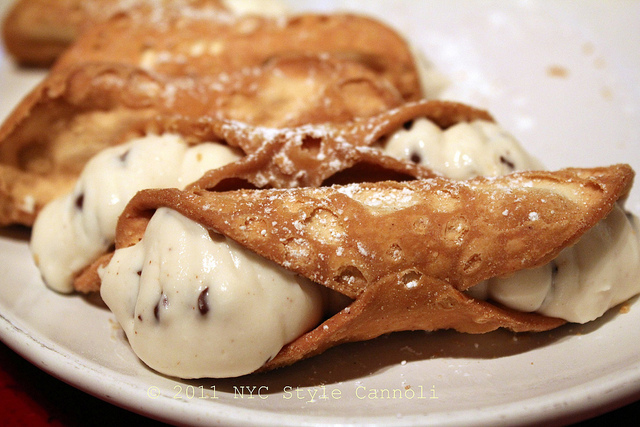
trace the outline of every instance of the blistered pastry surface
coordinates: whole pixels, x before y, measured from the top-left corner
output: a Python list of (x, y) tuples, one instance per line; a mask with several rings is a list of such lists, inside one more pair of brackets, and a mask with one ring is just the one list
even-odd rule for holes
[(170, 207), (213, 231), (224, 235), (266, 258), (354, 299), (354, 303), (319, 327), (287, 346), (267, 367), (288, 364), (342, 342), (366, 339), (397, 330), (453, 328), (465, 332), (486, 332), (503, 326), (518, 331), (550, 329), (562, 324), (562, 320), (505, 309), (467, 296), (461, 292), (482, 280), (546, 263), (606, 215), (618, 199), (628, 193), (634, 172), (625, 164), (607, 168), (562, 170), (557, 172), (524, 172), (497, 178), (481, 178), (460, 182), (437, 178), (409, 181), (354, 184), (343, 186), (273, 190), (203, 191), (147, 190), (138, 194), (127, 207), (118, 224), (116, 247), (125, 247), (138, 242), (153, 211), (159, 207)]
[[(375, 115), (400, 105), (402, 100), (397, 90), (362, 66), (353, 63), (310, 56), (276, 58), (250, 71), (242, 70), (216, 82), (207, 82), (185, 77), (162, 77), (128, 65), (92, 63), (52, 74), (23, 100), (0, 128), (0, 202), (2, 206), (1, 225), (16, 222), (30, 225), (38, 211), (46, 202), (68, 190), (88, 159), (103, 149), (144, 133), (166, 130), (176, 115), (190, 123), (208, 120), (213, 122), (211, 133), (216, 133), (221, 121), (241, 121), (250, 125), (269, 127), (294, 127), (304, 123), (345, 122), (357, 117)], [(23, 198), (33, 197), (35, 206), (30, 213), (20, 209)], [(259, 141), (250, 146), (245, 141), (242, 148), (248, 151), (256, 150), (269, 135), (263, 133)], [(189, 136), (198, 130), (202, 123), (185, 126), (181, 130)], [(304, 107), (297, 101), (299, 94), (306, 94)], [(296, 86), (296, 91), (281, 91), (288, 84)], [(231, 143), (240, 144), (240, 137), (230, 137)], [(362, 101), (358, 103), (349, 102), (355, 96)]]

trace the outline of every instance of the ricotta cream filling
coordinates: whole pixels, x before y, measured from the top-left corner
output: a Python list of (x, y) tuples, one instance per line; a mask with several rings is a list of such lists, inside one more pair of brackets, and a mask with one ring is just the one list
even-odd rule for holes
[(525, 151), (514, 137), (493, 122), (478, 120), (471, 122), (462, 122), (443, 130), (428, 119), (421, 118), (413, 121), (407, 129), (400, 129), (388, 138), (383, 147), (383, 151), (389, 155), (399, 158), (413, 161), (428, 167), (452, 179), (464, 180), (477, 176), (497, 176), (520, 170), (542, 170), (541, 163)]
[[(535, 312), (577, 323), (584, 323), (598, 318), (610, 308), (640, 293), (640, 241), (634, 217), (625, 213), (620, 206), (616, 206), (610, 215), (590, 230), (574, 245), (564, 250), (553, 262), (538, 268), (519, 271), (507, 278), (494, 278), (477, 285), (466, 292), (477, 298), (494, 300), (506, 306), (520, 311)], [(544, 169), (539, 161), (528, 154), (511, 135), (494, 123), (480, 120), (467, 123), (460, 123), (444, 130), (424, 118), (413, 121), (409, 129), (403, 129), (390, 136), (382, 148), (388, 154), (422, 164), (452, 179), (467, 179), (477, 176), (497, 176), (520, 170)]]
[(73, 291), (72, 281), (76, 274), (109, 249), (114, 240), (117, 220), (129, 200), (140, 190), (147, 188), (172, 187), (183, 187), (199, 178), (207, 171), (238, 159), (240, 155), (233, 148), (217, 143), (204, 143), (190, 147), (178, 135), (166, 134), (161, 136), (153, 135), (137, 139), (102, 151), (87, 163), (72, 192), (47, 204), (39, 214), (33, 226), (30, 245), (32, 254), (46, 284), (56, 291), (66, 293)]
[(563, 250), (551, 263), (537, 268), (518, 271), (508, 277), (490, 279), (470, 289), (470, 294), (477, 298), (494, 300), (508, 307), (525, 312), (537, 312), (548, 316), (561, 318), (573, 323), (585, 323), (596, 319), (613, 307), (640, 293), (640, 238), (635, 218), (626, 214), (619, 205), (608, 216), (582, 236), (576, 244)]
[(149, 222), (142, 240), (132, 247), (117, 250), (108, 266), (99, 272), (102, 279), (101, 296), (122, 326), (135, 353), (150, 367), (164, 374), (185, 378), (209, 377), (214, 378), (239, 376), (253, 372), (277, 354), (283, 346), (320, 323), (327, 301), (325, 288), (290, 272), (219, 235), (212, 235), (202, 226), (167, 208), (159, 208)]

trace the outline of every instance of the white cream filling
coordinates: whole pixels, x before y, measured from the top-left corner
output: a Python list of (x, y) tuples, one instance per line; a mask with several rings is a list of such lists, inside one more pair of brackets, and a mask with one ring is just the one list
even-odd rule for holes
[[(637, 228), (632, 226), (631, 221), (620, 207), (616, 206), (612, 213), (588, 232), (573, 246), (565, 249), (553, 262), (538, 268), (519, 271), (506, 278), (494, 278), (477, 285), (467, 291), (469, 295), (483, 299), (490, 298), (516, 310), (527, 312), (536, 312), (578, 323), (584, 323), (595, 319), (612, 307), (640, 293), (640, 245)], [(513, 137), (494, 123), (483, 121), (456, 124), (445, 131), (426, 119), (414, 120), (410, 129), (403, 129), (390, 136), (382, 148), (386, 153), (400, 158), (414, 160), (452, 179), (467, 179), (477, 176), (497, 176), (520, 170), (543, 169), (542, 165), (525, 151)]]
[(99, 272), (102, 279), (101, 296), (123, 328), (134, 351), (147, 365), (161, 373), (182, 378), (218, 377), (235, 377), (253, 372), (278, 353), (283, 346), (317, 325), (322, 319), (326, 300), (323, 287), (290, 272), (219, 235), (211, 235), (204, 227), (167, 208), (160, 208), (153, 216), (141, 241), (132, 247), (117, 250), (109, 265)]
[(621, 208), (617, 205), (608, 216), (582, 236), (578, 243), (565, 249), (550, 263), (538, 268), (519, 271), (508, 277), (502, 278), (493, 278), (471, 289), (472, 295), (484, 299), (491, 299), (517, 310), (527, 312), (537, 312), (548, 316), (561, 318), (574, 323), (584, 323), (594, 320), (611, 308), (627, 300), (640, 292), (640, 236), (637, 228)]
[(147, 188), (170, 187), (183, 187), (201, 176), (207, 171), (238, 159), (239, 155), (234, 149), (218, 143), (205, 143), (190, 147), (177, 135), (166, 134), (159, 136), (152, 135), (104, 150), (87, 163), (73, 191), (69, 194), (51, 202), (40, 212), (33, 226), (30, 245), (33, 256), (46, 284), (56, 291), (67, 293), (73, 290), (72, 281), (76, 274), (108, 249), (114, 241), (117, 219), (130, 199), (140, 190)]
[(541, 169), (542, 165), (522, 148), (515, 138), (495, 123), (481, 120), (470, 122), (462, 122), (444, 130), (425, 118), (413, 120), (410, 129), (400, 129), (388, 138), (383, 147), (383, 151), (389, 155), (403, 159), (411, 160), (428, 167), (450, 178), (462, 180), (478, 176), (497, 176), (519, 170), (530, 170)]

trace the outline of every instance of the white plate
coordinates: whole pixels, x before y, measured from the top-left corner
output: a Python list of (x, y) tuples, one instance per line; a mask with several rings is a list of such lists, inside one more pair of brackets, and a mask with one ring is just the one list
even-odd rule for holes
[[(437, 425), (509, 425), (548, 421), (574, 421), (640, 398), (640, 342), (636, 335), (640, 317), (640, 304), (632, 300), (624, 313), (616, 308), (601, 319), (585, 326), (566, 326), (550, 333), (516, 335), (502, 331), (477, 337), (449, 332), (397, 334), (367, 343), (344, 345), (316, 358), (279, 371), (232, 380), (178, 381), (155, 374), (135, 359), (112, 315), (98, 302), (78, 296), (60, 296), (44, 287), (27, 251), (28, 231), (17, 227), (0, 231), (0, 337), (20, 354), (53, 375), (100, 398), (139, 413), (172, 423), (246, 425), (274, 425), (324, 423), (424, 424)], [(374, 14), (404, 32), (452, 82), (444, 96), (486, 108), (549, 168), (604, 165), (626, 161), (640, 171), (640, 44), (640, 2), (635, 2), (425, 1), (402, 0), (393, 2), (368, 1), (296, 2), (295, 9), (335, 10), (337, 5)], [(5, 57), (0, 62), (0, 117), (4, 117), (21, 96), (41, 78), (41, 73), (16, 69)], [(640, 214), (640, 190), (633, 189), (626, 206)]]

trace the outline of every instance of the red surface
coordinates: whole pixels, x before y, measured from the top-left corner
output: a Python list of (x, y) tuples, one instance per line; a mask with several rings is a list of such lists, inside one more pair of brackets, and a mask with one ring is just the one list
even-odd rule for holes
[(6, 427), (17, 426), (27, 426), (31, 427), (46, 426), (62, 427), (67, 426), (125, 425), (148, 426), (162, 426), (162, 424), (124, 410), (87, 394), (49, 375), (19, 356), (4, 344), (0, 342), (0, 426)]
[[(145, 427), (156, 427), (165, 425), (129, 412), (80, 391), (49, 375), (19, 356), (4, 344), (0, 342), (0, 427), (21, 426), (37, 427), (42, 426), (105, 426), (130, 424)], [(582, 426), (597, 426), (612, 422), (616, 425), (628, 425), (629, 420), (637, 420), (640, 413), (640, 401), (580, 424)]]

